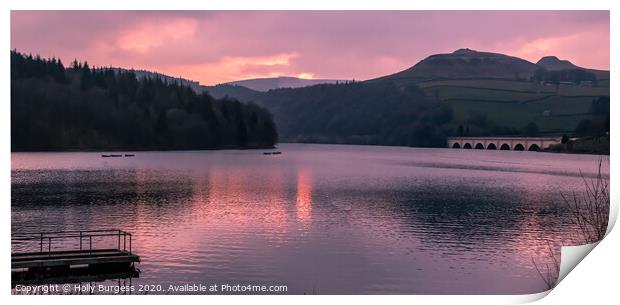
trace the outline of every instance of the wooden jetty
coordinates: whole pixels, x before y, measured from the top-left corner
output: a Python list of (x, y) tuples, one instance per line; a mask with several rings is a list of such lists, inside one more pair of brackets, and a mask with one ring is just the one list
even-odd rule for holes
[[(13, 234), (11, 238), (12, 253), (11, 258), (12, 278), (25, 281), (40, 280), (47, 278), (69, 277), (73, 274), (84, 276), (100, 276), (106, 273), (125, 273), (132, 274), (135, 270), (135, 263), (140, 261), (140, 257), (132, 252), (132, 234), (125, 231), (115, 229), (113, 230), (96, 230), (26, 233)], [(113, 241), (116, 247), (111, 249), (110, 245)], [(106, 241), (105, 246), (101, 246), (102, 239)]]

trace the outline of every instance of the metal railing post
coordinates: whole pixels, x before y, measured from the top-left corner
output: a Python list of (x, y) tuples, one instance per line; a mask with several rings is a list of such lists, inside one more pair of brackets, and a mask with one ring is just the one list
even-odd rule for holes
[[(44, 256), (44, 243), (47, 239), (47, 256), (52, 256), (52, 247), (53, 239), (62, 239), (60, 240), (71, 239), (65, 244), (61, 241), (57, 247), (57, 252), (70, 251), (75, 251), (73, 240), (79, 237), (79, 249), (80, 253), (86, 253), (84, 242), (84, 238), (88, 237), (89, 241), (88, 255), (94, 255), (93, 250), (100, 251), (106, 249), (105, 245), (94, 246), (99, 248), (93, 248), (93, 237), (103, 237), (107, 240), (113, 236), (117, 236), (117, 250), (125, 255), (133, 255), (133, 238), (132, 234), (126, 231), (118, 229), (108, 229), (106, 230), (87, 230), (83, 231), (79, 230), (56, 232), (38, 232), (18, 234), (12, 235), (11, 240), (11, 246), (13, 247), (15, 242), (17, 245), (23, 241), (33, 241), (39, 240), (39, 254)], [(31, 251), (35, 251), (32, 246), (37, 245), (31, 242), (28, 247)], [(121, 248), (121, 236), (123, 240)], [(129, 236), (129, 241), (127, 240)]]

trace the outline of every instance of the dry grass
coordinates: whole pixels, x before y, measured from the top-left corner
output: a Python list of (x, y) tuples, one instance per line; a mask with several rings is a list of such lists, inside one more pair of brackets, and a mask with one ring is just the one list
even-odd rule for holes
[(569, 210), (572, 215), (570, 219), (579, 229), (584, 242), (589, 243), (597, 242), (603, 239), (606, 233), (609, 219), (610, 197), (609, 180), (604, 178), (601, 170), (603, 163), (602, 157), (598, 163), (598, 170), (595, 178), (587, 179), (580, 171), (580, 174), (586, 189), (585, 193), (579, 194), (573, 191), (571, 195), (567, 196), (562, 193), (562, 197)]
[(536, 262), (532, 256), (532, 262), (535, 267), (537, 272), (545, 284), (548, 290), (552, 289), (556, 286), (560, 269), (560, 262), (557, 257), (551, 244), (551, 242), (547, 241), (547, 257), (551, 264), (547, 263), (544, 264), (545, 269), (541, 270), (542, 266), (539, 266)]
[[(604, 238), (608, 227), (610, 203), (610, 198), (609, 179), (603, 177), (602, 173), (603, 159), (598, 160), (598, 170), (595, 177), (587, 179), (580, 170), (580, 175), (585, 187), (585, 192), (581, 193), (573, 192), (569, 195), (561, 194), (563, 200), (571, 215), (570, 220), (579, 230), (581, 239), (587, 244), (597, 242)], [(539, 266), (532, 257), (532, 262), (541, 278), (549, 290), (556, 286), (560, 269), (560, 260), (558, 259), (551, 242), (547, 241), (547, 261), (552, 263), (546, 263)]]

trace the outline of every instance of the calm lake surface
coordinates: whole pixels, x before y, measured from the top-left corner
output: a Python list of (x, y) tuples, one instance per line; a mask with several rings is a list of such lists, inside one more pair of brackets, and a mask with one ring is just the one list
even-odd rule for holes
[(548, 262), (547, 240), (554, 245), (581, 244), (581, 237), (570, 221), (560, 194), (585, 189), (578, 170), (591, 177), (596, 173), (598, 156), (505, 151), (433, 149), (335, 145), (279, 144), (282, 155), (263, 155), (262, 150), (224, 151), (138, 152), (134, 158), (101, 158), (101, 153), (12, 153), (12, 232), (28, 232), (116, 228), (134, 233), (133, 250), (141, 256), (140, 277), (131, 283), (168, 284), (227, 284), (288, 285), (288, 294), (365, 294), (388, 293), (409, 294), (478, 293), (503, 294), (534, 293), (547, 289), (531, 261)]

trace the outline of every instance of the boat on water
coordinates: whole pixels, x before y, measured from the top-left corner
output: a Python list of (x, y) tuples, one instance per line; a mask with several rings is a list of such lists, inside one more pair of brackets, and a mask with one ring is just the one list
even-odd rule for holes
[(278, 155), (283, 154), (279, 151), (274, 151), (276, 152), (263, 152), (264, 155)]
[(105, 158), (109, 157), (121, 157), (124, 155), (120, 154), (103, 154), (100, 156)]
[(134, 154), (124, 154), (125, 157), (133, 157), (136, 155)]

